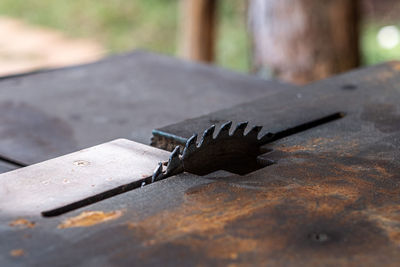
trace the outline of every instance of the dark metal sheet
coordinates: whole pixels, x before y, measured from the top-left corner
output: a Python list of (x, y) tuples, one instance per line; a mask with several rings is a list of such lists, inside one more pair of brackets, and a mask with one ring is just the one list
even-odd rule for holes
[(17, 166), (7, 163), (9, 162), (5, 162), (1, 160), (0, 161), (0, 173), (2, 173), (10, 171), (14, 169), (19, 168), (19, 166)]
[[(176, 123), (153, 130), (153, 145), (159, 147), (170, 148), (176, 145), (185, 143), (187, 139), (195, 133), (200, 133), (213, 124), (220, 125), (228, 121), (238, 122), (249, 121), (249, 125), (260, 125), (264, 127), (262, 132), (278, 133), (305, 123), (320, 119), (339, 112), (348, 113), (359, 110), (360, 106), (354, 103), (372, 103), (376, 101), (378, 92), (380, 101), (386, 103), (393, 95), (388, 93), (393, 88), (387, 89), (387, 85), (381, 83), (382, 80), (374, 80), (370, 77), (364, 77), (362, 81), (359, 76), (359, 72), (351, 72), (325, 81), (298, 88), (294, 91), (288, 90), (277, 92), (273, 92), (269, 95), (254, 101), (246, 103), (180, 122)], [(392, 72), (391, 65), (382, 65), (374, 67), (374, 71), (379, 72), (388, 73)], [(170, 147), (165, 147), (164, 144), (169, 144)]]
[[(146, 266), (230, 265), (307, 266), (398, 266), (400, 262), (400, 122), (400, 63), (390, 63), (384, 65), (360, 70), (310, 85), (305, 88), (310, 108), (325, 110), (325, 105), (346, 112), (346, 117), (282, 138), (266, 146), (274, 151), (264, 156), (274, 159), (276, 163), (246, 175), (212, 174), (203, 177), (185, 173), (109, 199), (58, 217), (42, 218), (38, 215), (21, 217), (4, 214), (0, 215), (0, 251), (0, 265), (119, 266), (141, 265)], [(274, 114), (273, 121), (298, 119), (283, 108)], [(250, 121), (265, 121), (266, 114), (256, 112), (256, 106)], [(279, 100), (282, 107), (287, 107), (285, 100), (277, 96), (268, 100), (267, 106)], [(299, 109), (291, 105), (302, 119), (301, 111), (307, 103), (299, 103)], [(318, 90), (330, 91), (325, 101)], [(235, 114), (240, 114), (243, 110), (237, 109)]]
[(146, 144), (150, 143), (151, 130), (157, 127), (186, 119), (257, 98), (268, 93), (292, 87), (275, 82), (269, 82), (252, 77), (227, 71), (216, 67), (188, 62), (164, 56), (140, 52), (112, 57), (96, 63), (69, 68), (9, 77), (0, 80), (0, 155), (27, 164), (35, 163), (81, 149), (119, 138), (126, 138)]

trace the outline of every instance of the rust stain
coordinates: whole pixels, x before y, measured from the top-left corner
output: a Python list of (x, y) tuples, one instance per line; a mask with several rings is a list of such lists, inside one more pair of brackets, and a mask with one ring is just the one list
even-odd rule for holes
[[(205, 232), (213, 231), (221, 233), (227, 223), (241, 216), (245, 216), (261, 205), (262, 206), (262, 201), (258, 204), (251, 200), (238, 198), (230, 203), (225, 203), (226, 195), (213, 192), (217, 185), (220, 186), (220, 183), (214, 183), (198, 189), (196, 188), (186, 194), (186, 200), (184, 205), (175, 211), (165, 211), (153, 218), (148, 219), (152, 225), (150, 232), (155, 233), (155, 239), (151, 242), (158, 242), (167, 241), (188, 233)], [(131, 229), (135, 229), (143, 227), (143, 223), (147, 225), (147, 222), (130, 222), (127, 226)], [(230, 191), (242, 191), (241, 188), (227, 186)], [(208, 192), (214, 193), (212, 199), (205, 199)], [(170, 221), (166, 222), (161, 218), (170, 218)], [(240, 209), (236, 208), (241, 205)]]
[[(188, 248), (195, 253), (203, 253), (207, 258), (234, 261), (255, 256), (258, 263), (278, 264), (283, 254), (287, 260), (295, 262), (305, 260), (295, 255), (311, 255), (309, 259), (315, 258), (331, 258), (332, 262), (337, 259), (332, 254), (348, 255), (367, 252), (375, 249), (370, 244), (378, 245), (380, 250), (387, 245), (386, 240), (374, 223), (367, 220), (350, 207), (362, 197), (362, 191), (351, 183), (345, 184), (333, 184), (328, 182), (339, 177), (333, 177), (316, 184), (296, 185), (287, 185), (277, 186), (255, 190), (225, 182), (219, 181), (187, 190), (182, 204), (174, 209), (164, 211), (146, 218), (141, 221), (131, 221), (127, 226), (146, 247), (175, 246)], [(327, 236), (326, 240), (320, 241), (314, 237), (320, 235)], [(287, 255), (293, 255), (293, 259), (288, 259)]]
[(10, 251), (10, 255), (13, 257), (20, 257), (24, 255), (25, 253), (26, 252), (22, 249), (15, 249)]
[(34, 228), (36, 224), (34, 224), (36, 223), (22, 218), (19, 219), (17, 219), (9, 223), (9, 226), (21, 228)]
[[(240, 262), (254, 256), (256, 262), (262, 264), (280, 265), (282, 258), (294, 264), (301, 262), (318, 264), (312, 259), (324, 259), (324, 262), (337, 262), (338, 257), (344, 259), (355, 254), (360, 255), (364, 262), (375, 262), (381, 250), (400, 260), (397, 249), (400, 245), (400, 211), (397, 206), (389, 207), (394, 200), (400, 203), (400, 187), (393, 185), (397, 182), (399, 169), (385, 161), (370, 160), (364, 157), (347, 159), (332, 153), (320, 154), (316, 157), (311, 153), (298, 154), (305, 160), (290, 163), (290, 167), (280, 169), (279, 179), (266, 176), (262, 177), (256, 172), (235, 180), (216, 181), (188, 189), (183, 196), (182, 203), (174, 208), (162, 211), (139, 221), (132, 218), (127, 226), (134, 235), (150, 251), (160, 251), (171, 246), (183, 247), (210, 259), (218, 259), (230, 262)], [(333, 140), (315, 139), (310, 144), (329, 144)], [(368, 212), (362, 212), (367, 208)]]
[(60, 229), (79, 227), (87, 227), (95, 225), (106, 222), (108, 221), (117, 219), (122, 216), (123, 212), (119, 210), (115, 211), (108, 212), (98, 211), (93, 211), (83, 212), (77, 216), (70, 218), (67, 219), (59, 225), (58, 226), (59, 230)]
[(313, 151), (317, 149), (318, 147), (323, 146), (336, 140), (329, 138), (315, 138), (310, 140), (309, 140), (303, 145), (297, 145), (286, 147), (287, 146), (282, 146), (278, 148), (276, 149), (278, 149), (285, 152), (289, 152), (308, 151)]
[(294, 152), (305, 151), (309, 150), (309, 148), (299, 145), (294, 145), (292, 146), (283, 146), (276, 148), (276, 149), (281, 151), (290, 153)]
[(400, 246), (400, 227), (399, 223), (400, 219), (400, 205), (389, 205), (376, 208), (370, 208), (363, 211), (362, 213), (368, 216), (372, 220), (376, 221), (379, 226), (384, 229), (386, 233), (390, 240), (398, 246)]
[[(251, 216), (261, 209), (271, 209), (285, 202), (292, 202), (302, 206), (316, 214), (334, 214), (341, 211), (359, 197), (359, 193), (354, 187), (346, 186), (319, 185), (299, 187), (289, 187), (285, 186), (272, 188), (264, 192), (248, 190), (222, 182), (218, 182), (199, 188), (195, 188), (187, 192), (184, 205), (175, 210), (163, 212), (140, 222), (132, 222), (128, 224), (129, 229), (138, 230), (143, 234), (147, 234), (153, 238), (144, 238), (143, 244), (149, 246), (156, 244), (173, 241), (190, 234), (207, 236), (206, 240), (212, 239), (215, 246), (205, 246), (209, 248), (208, 255), (213, 258), (235, 258), (242, 253), (249, 253), (256, 248), (261, 241), (264, 245), (270, 241), (269, 247), (278, 247), (272, 240), (260, 240), (256, 238), (244, 238), (231, 236), (226, 234), (226, 227), (237, 220)], [(190, 246), (203, 246), (206, 241), (202, 240), (190, 240)], [(175, 243), (188, 245), (186, 240), (179, 240)], [(263, 228), (272, 222), (265, 218)], [(217, 192), (222, 187), (224, 191)]]
[[(216, 259), (220, 259), (235, 260), (239, 257), (240, 253), (249, 253), (254, 252), (257, 248), (258, 244), (257, 240), (249, 238), (245, 238), (237, 237), (230, 235), (223, 235), (225, 236), (218, 237), (213, 240), (214, 246), (207, 250), (207, 254), (211, 257)], [(194, 250), (199, 249), (205, 245), (204, 240), (200, 240), (192, 239), (191, 244)], [(185, 245), (186, 241), (185, 240), (181, 241), (180, 240), (175, 243)]]
[(353, 150), (357, 148), (359, 144), (356, 140), (345, 142), (339, 137), (332, 138), (316, 138), (309, 140), (303, 144), (300, 145), (298, 144), (292, 146), (288, 146), (282, 145), (275, 148), (277, 150), (288, 153), (305, 152), (316, 152), (314, 151), (323, 152), (328, 152), (333, 150), (337, 153), (341, 153), (343, 155), (349, 155)]
[(376, 170), (377, 171), (382, 175), (385, 177), (390, 177), (391, 175), (386, 169), (380, 166), (374, 166), (374, 167)]
[(400, 71), (400, 62), (390, 62), (390, 66), (391, 66), (393, 70)]
[[(190, 247), (194, 252), (198, 249), (206, 248), (206, 253), (209, 257), (222, 259), (233, 260), (237, 259), (242, 253), (250, 253), (256, 249), (259, 243), (258, 239), (237, 237), (224, 232), (224, 229), (231, 223), (239, 218), (249, 216), (258, 209), (266, 205), (265, 201), (256, 202), (251, 198), (242, 196), (235, 199), (231, 202), (227, 202), (227, 194), (215, 192), (214, 190), (224, 185), (218, 183), (205, 186), (205, 188), (195, 189), (186, 195), (185, 204), (175, 210), (163, 212), (140, 222), (130, 222), (127, 227), (136, 233), (140, 233), (142, 240), (144, 246), (155, 246), (169, 242), (186, 247)], [(241, 188), (233, 187), (226, 185), (230, 192), (243, 192)], [(193, 238), (184, 238), (192, 235), (203, 237), (199, 239)], [(270, 205), (274, 203), (272, 199), (269, 199)], [(260, 193), (256, 198), (261, 199)], [(206, 196), (209, 195), (210, 199)]]

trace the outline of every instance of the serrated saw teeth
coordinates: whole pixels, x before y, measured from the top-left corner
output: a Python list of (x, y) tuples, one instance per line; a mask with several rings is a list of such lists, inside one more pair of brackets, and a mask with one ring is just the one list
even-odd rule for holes
[(255, 126), (244, 136), (247, 138), (251, 140), (253, 140), (257, 142), (258, 140), (258, 136), (262, 128), (262, 126)]
[(178, 146), (176, 146), (169, 158), (168, 164), (167, 165), (167, 169), (165, 175), (169, 175), (171, 174), (181, 166), (180, 152), (180, 147)]
[(204, 132), (201, 140), (199, 146), (200, 148), (203, 144), (207, 144), (209, 143), (213, 140), (213, 136), (215, 128), (215, 125), (213, 125), (206, 130)]
[(178, 146), (176, 146), (174, 150), (173, 150), (169, 159), (169, 161), (171, 161), (175, 158), (179, 156), (180, 152), (180, 147)]
[(238, 137), (242, 137), (244, 136), (244, 132), (248, 124), (248, 122), (242, 122), (238, 123), (232, 135), (233, 136)]
[(187, 140), (183, 153), (183, 157), (184, 157), (189, 154), (196, 150), (197, 146), (197, 134), (195, 134)]
[(187, 141), (182, 154), (181, 155), (179, 146), (175, 147), (170, 156), (164, 172), (163, 169), (163, 165), (161, 162), (153, 173), (152, 182), (157, 181), (182, 172), (184, 171), (193, 170), (193, 166), (197, 164), (209, 164), (214, 159), (207, 158), (207, 151), (211, 155), (223, 155), (226, 150), (224, 146), (237, 144), (240, 149), (241, 153), (253, 153), (260, 146), (273, 140), (275, 136), (271, 133), (268, 133), (259, 138), (262, 126), (254, 126), (245, 134), (244, 134), (249, 122), (239, 122), (231, 134), (232, 121), (228, 121), (221, 126), (219, 131), (214, 138), (215, 125), (213, 125), (204, 131), (199, 144), (197, 144), (197, 134), (192, 135)]
[(160, 180), (158, 179), (162, 176), (163, 172), (162, 172), (163, 170), (163, 166), (161, 162), (160, 162), (153, 173), (151, 183), (153, 183), (155, 181)]
[(232, 123), (232, 121), (230, 121), (225, 123), (221, 126), (220, 130), (217, 135), (216, 139), (223, 137), (228, 137), (229, 135), (230, 130)]

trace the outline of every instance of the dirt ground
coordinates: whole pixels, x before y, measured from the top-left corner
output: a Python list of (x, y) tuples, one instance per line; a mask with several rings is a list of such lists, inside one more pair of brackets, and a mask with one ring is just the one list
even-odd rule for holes
[(105, 55), (105, 48), (100, 44), (92, 40), (71, 38), (58, 31), (50, 29), (29, 25), (19, 20), (7, 17), (0, 17), (0, 76), (7, 75), (36, 70), (44, 68), (59, 67), (84, 63), (91, 62), (99, 59)]

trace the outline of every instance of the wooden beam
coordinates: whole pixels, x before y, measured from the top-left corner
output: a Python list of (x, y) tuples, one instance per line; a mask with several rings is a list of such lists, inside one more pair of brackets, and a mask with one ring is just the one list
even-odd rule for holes
[(359, 57), (358, 0), (329, 0), (325, 1), (315, 0), (250, 0), (249, 13), (249, 27), (252, 37), (253, 51), (252, 62), (254, 71), (259, 73), (268, 74), (286, 81), (298, 84), (303, 84), (354, 68), (359, 65)]
[(211, 62), (214, 60), (215, 52), (215, 31), (216, 9), (217, 0), (181, 0), (181, 35), (180, 48), (182, 56), (187, 59), (207, 62)]

